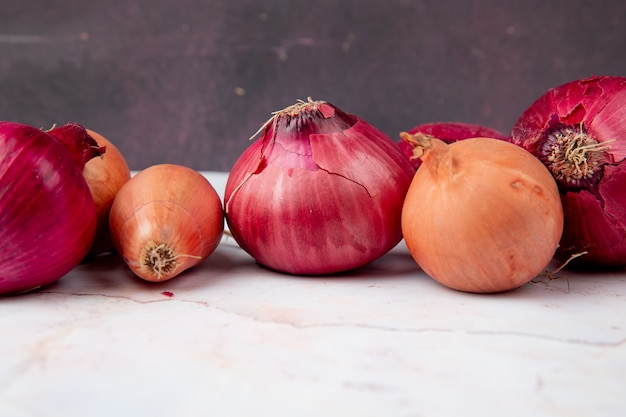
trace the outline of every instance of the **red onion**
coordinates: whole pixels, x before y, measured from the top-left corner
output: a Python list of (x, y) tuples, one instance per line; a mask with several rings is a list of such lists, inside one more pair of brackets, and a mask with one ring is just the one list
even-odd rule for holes
[(300, 102), (278, 112), (264, 125), (262, 137), (245, 151), (232, 168), (225, 190), (225, 215), (231, 232), (238, 244), (264, 266), (287, 273), (305, 275), (328, 274), (358, 268), (383, 255), (402, 239), (400, 221), (402, 202), (415, 172), (389, 137), (356, 116), (347, 114), (327, 101)]
[(73, 124), (67, 125), (45, 132), (29, 126), (12, 122), (0, 122), (0, 294), (23, 292), (53, 282), (64, 275), (80, 262), (89, 249), (95, 235), (96, 225), (95, 205), (82, 174), (83, 165), (91, 158), (103, 152), (81, 126)]
[(623, 161), (626, 156), (626, 77), (608, 76), (597, 76), (570, 82), (550, 90), (536, 100), (522, 115), (512, 130), (511, 140), (534, 154), (548, 167), (558, 184), (564, 211), (565, 227), (556, 258), (564, 262), (578, 254), (585, 253), (574, 260), (571, 266), (589, 267), (620, 268), (626, 266), (626, 166)]
[[(430, 123), (422, 124), (416, 126), (408, 132), (413, 135), (419, 133), (431, 136), (441, 140), (449, 144), (460, 140), (472, 138), (482, 137), (498, 139), (506, 139), (506, 136), (494, 129), (479, 125), (460, 122), (434, 122)], [(398, 145), (401, 151), (410, 162), (416, 170), (421, 164), (421, 159), (413, 157), (413, 147), (406, 141), (400, 139)]]

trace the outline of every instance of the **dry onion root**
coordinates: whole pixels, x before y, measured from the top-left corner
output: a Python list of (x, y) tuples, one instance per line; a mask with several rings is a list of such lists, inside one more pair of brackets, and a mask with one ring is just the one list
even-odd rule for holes
[(110, 229), (115, 246), (133, 273), (144, 280), (157, 282), (172, 279), (187, 269), (204, 261), (215, 249), (219, 243), (224, 229), (224, 220), (221, 200), (209, 181), (198, 172), (190, 168), (169, 164), (153, 165), (138, 173), (119, 190), (112, 205), (110, 216)]
[(556, 183), (544, 165), (530, 153), (508, 142), (489, 138), (466, 139), (449, 145), (433, 137), (420, 134), (412, 135), (402, 132), (401, 137), (412, 145), (423, 163), (417, 171), (406, 197), (402, 213), (402, 230), (408, 249), (416, 261), (427, 274), (445, 286), (466, 292), (487, 293), (511, 290), (531, 281), (549, 264), (556, 250), (563, 228), (563, 212)]

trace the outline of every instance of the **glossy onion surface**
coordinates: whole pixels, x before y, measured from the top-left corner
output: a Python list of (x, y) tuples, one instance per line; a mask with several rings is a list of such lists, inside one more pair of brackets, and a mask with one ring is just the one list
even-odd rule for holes
[(574, 81), (549, 90), (532, 104), (522, 115), (513, 128), (511, 135), (512, 142), (530, 151), (546, 165), (556, 180), (560, 191), (564, 210), (565, 226), (563, 236), (556, 257), (565, 263), (570, 257), (582, 254), (573, 260), (570, 266), (589, 268), (620, 268), (626, 266), (626, 145), (626, 77), (599, 76)]
[(355, 116), (347, 114), (331, 104), (323, 101), (299, 102), (277, 113), (264, 126), (262, 137), (246, 150), (232, 168), (225, 191), (226, 217), (231, 233), (240, 246), (266, 267), (286, 273), (308, 275), (336, 273), (360, 267), (383, 255), (401, 240), (400, 216), (402, 204), (414, 171), (392, 140), (374, 127)]
[[(99, 152), (80, 136), (74, 142), (74, 132), (82, 136), (87, 132), (80, 126), (64, 126), (51, 135), (33, 127), (11, 122), (0, 122), (0, 294), (22, 292), (50, 283), (60, 278), (77, 265), (87, 252), (94, 238), (96, 227), (96, 217), (95, 206), (87, 185), (82, 175), (83, 162)], [(56, 139), (53, 135), (65, 140), (69, 148)]]

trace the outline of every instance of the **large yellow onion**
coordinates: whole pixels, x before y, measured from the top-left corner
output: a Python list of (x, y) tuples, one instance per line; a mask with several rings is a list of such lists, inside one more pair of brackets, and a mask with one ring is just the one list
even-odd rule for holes
[(402, 133), (402, 137), (414, 146), (423, 163), (417, 171), (404, 202), (402, 217), (402, 230), (408, 249), (421, 268), (430, 276), (445, 286), (461, 291), (482, 293), (499, 292), (516, 288), (532, 280), (548, 265), (553, 257), (563, 230), (563, 213), (556, 182), (543, 164), (529, 152), (508, 142), (490, 138), (472, 138), (450, 144), (426, 135)]

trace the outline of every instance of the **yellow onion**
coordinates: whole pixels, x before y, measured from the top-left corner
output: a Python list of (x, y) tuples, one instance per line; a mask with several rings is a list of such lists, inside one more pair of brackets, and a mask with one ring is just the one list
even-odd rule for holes
[(157, 282), (168, 280), (177, 276), (182, 272), (202, 262), (216, 249), (222, 236), (224, 224), (223, 211), (220, 198), (208, 180), (198, 172), (188, 167), (170, 164), (161, 164), (149, 167), (138, 173), (122, 186), (114, 199), (109, 218), (111, 234), (115, 247), (133, 273), (144, 280)]
[(131, 177), (130, 169), (123, 155), (113, 143), (103, 136), (91, 130), (87, 129), (92, 138), (102, 147), (106, 149), (106, 153), (99, 158), (93, 158), (84, 165), (83, 175), (90, 190), (96, 206), (97, 222), (97, 228), (95, 240), (90, 249), (89, 256), (113, 250), (114, 246), (110, 236), (109, 223), (109, 213), (116, 194), (119, 190)]
[(420, 267), (431, 277), (447, 287), (467, 292), (488, 293), (514, 289), (532, 280), (548, 265), (553, 257), (563, 230), (563, 213), (557, 185), (547, 168), (533, 155), (521, 148), (508, 142), (491, 138), (472, 138), (449, 144), (430, 136), (420, 134), (412, 135), (402, 132), (401, 137), (414, 146), (416, 154), (422, 160), (406, 196), (402, 213), (402, 230), (408, 249)]

